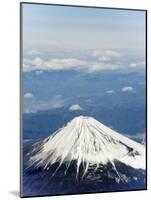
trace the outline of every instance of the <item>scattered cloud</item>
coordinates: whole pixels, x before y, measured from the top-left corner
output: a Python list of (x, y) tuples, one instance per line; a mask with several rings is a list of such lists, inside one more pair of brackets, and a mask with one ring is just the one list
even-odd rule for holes
[(60, 108), (64, 106), (64, 101), (65, 103), (64, 97), (63, 99), (62, 95), (58, 94), (59, 95), (55, 95), (54, 98), (53, 96), (51, 100), (47, 102), (49, 108)]
[(105, 92), (108, 94), (111, 94), (116, 92), (113, 90), (109, 90)]
[(24, 96), (24, 98), (33, 98), (34, 97), (32, 93), (25, 93)]
[(131, 63), (128, 65), (132, 68), (144, 68), (145, 66), (145, 62), (143, 61), (141, 62)]
[(24, 113), (35, 113), (40, 110), (46, 110), (54, 108), (60, 108), (64, 106), (65, 101), (63, 97), (61, 96), (63, 95), (55, 95), (57, 96), (53, 96), (51, 99), (45, 100), (40, 100), (36, 98), (33, 98), (32, 101), (28, 102), (29, 101), (24, 101)]
[(69, 110), (73, 111), (78, 110), (82, 110), (81, 106), (78, 104), (73, 104), (73, 105), (69, 107)]
[(92, 54), (92, 56), (96, 57), (99, 61), (111, 61), (112, 59), (119, 58), (123, 55), (122, 54), (118, 52), (110, 50), (106, 50), (104, 51), (96, 50), (98, 51), (94, 51)]
[(131, 86), (126, 86), (128, 87), (123, 87), (121, 90), (124, 92), (130, 92), (134, 91), (134, 88)]
[(118, 64), (103, 63), (99, 62), (91, 62), (93, 63), (89, 63), (87, 66), (87, 70), (90, 74), (91, 73), (104, 70), (116, 70), (122, 67)]

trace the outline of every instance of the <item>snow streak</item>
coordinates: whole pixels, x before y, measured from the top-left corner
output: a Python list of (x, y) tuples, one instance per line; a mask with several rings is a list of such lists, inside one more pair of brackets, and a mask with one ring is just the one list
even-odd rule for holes
[(145, 149), (144, 145), (138, 143), (112, 130), (98, 121), (91, 117), (79, 116), (70, 121), (67, 125), (57, 131), (49, 137), (43, 140), (41, 143), (35, 144), (30, 155), (30, 165), (33, 165), (37, 167), (42, 167), (47, 170), (55, 163), (59, 163), (59, 164), (54, 173), (54, 175), (63, 163), (67, 163), (66, 173), (72, 161), (76, 161), (77, 165), (76, 172), (78, 177), (80, 165), (82, 164), (84, 167), (83, 178), (88, 170), (90, 166), (95, 165), (95, 171), (99, 166), (100, 164), (104, 165), (110, 162), (118, 175), (118, 171), (116, 170), (115, 161), (119, 161), (134, 168), (139, 169), (145, 169)]

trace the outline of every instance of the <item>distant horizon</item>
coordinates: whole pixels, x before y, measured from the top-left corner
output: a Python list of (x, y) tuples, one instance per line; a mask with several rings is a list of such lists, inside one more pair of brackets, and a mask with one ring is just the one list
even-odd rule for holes
[[(57, 6), (50, 6), (39, 4), (23, 4), (23, 27), (24, 33), (23, 37), (24, 43), (24, 47), (40, 47), (58, 47), (62, 43), (63, 47), (74, 48), (74, 47), (83, 48), (113, 48), (141, 48), (145, 48), (145, 19), (146, 15), (145, 11), (128, 10), (112, 9), (108, 9), (100, 8), (100, 9), (88, 7), (84, 9), (83, 7)], [(101, 40), (101, 44), (97, 43)]]

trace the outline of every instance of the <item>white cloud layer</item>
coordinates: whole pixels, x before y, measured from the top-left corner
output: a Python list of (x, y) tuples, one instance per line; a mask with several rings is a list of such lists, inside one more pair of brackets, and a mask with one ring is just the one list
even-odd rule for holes
[[(71, 57), (67, 58), (58, 58), (44, 59), (40, 57), (36, 57), (36, 54), (34, 58), (29, 56), (29, 58), (24, 58), (23, 63), (23, 71), (25, 72), (34, 71), (38, 71), (34, 73), (38, 75), (40, 74), (44, 71), (71, 70), (69, 69), (76, 70), (82, 70), (89, 73), (92, 73), (104, 70), (117, 70), (123, 68), (125, 68), (123, 64), (119, 64), (122, 63), (121, 57), (124, 55), (116, 51), (110, 50), (101, 51), (103, 50), (97, 50), (95, 51), (90, 51), (89, 53), (90, 55), (95, 57), (95, 60), (88, 61)], [(142, 68), (145, 66), (145, 62), (141, 61), (143, 62), (136, 62), (128, 64), (127, 68)], [(39, 53), (39, 52), (35, 50), (31, 50), (31, 52), (30, 53), (34, 55), (34, 53)]]
[(122, 90), (124, 92), (130, 92), (134, 91), (134, 88), (131, 86), (126, 86), (128, 87), (123, 87)]
[(23, 70), (24, 72), (36, 70), (38, 71), (42, 71), (47, 70), (47, 71), (58, 70), (67, 70), (71, 69), (76, 70), (83, 70), (89, 72), (87, 73), (91, 73), (103, 70), (115, 70), (120, 68), (122, 67), (118, 64), (115, 64), (99, 62), (89, 62), (77, 59), (72, 58), (60, 59), (51, 59), (47, 61), (45, 61), (39, 57), (37, 57), (33, 59), (24, 59)]
[(69, 110), (73, 111), (78, 110), (82, 110), (81, 106), (78, 104), (73, 104), (73, 105), (69, 107)]
[(80, 66), (86, 65), (86, 62), (84, 61), (72, 58), (60, 59), (51, 59), (47, 61), (45, 61), (39, 57), (37, 57), (33, 59), (24, 59), (24, 61), (23, 70), (26, 71), (41, 70), (39, 71), (48, 70), (66, 70), (77, 67), (78, 68)]

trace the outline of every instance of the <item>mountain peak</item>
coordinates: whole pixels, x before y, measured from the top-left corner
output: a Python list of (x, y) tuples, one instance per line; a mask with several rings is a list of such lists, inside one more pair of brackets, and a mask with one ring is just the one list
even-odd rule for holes
[(80, 115), (80, 116), (75, 117), (74, 120), (84, 120), (92, 118), (93, 117), (87, 116)]
[[(75, 121), (82, 121), (91, 120), (95, 120), (93, 117), (80, 115), (81, 116), (78, 116), (72, 119)], [(71, 121), (72, 121), (72, 120), (71, 119)]]
[(134, 168), (138, 168), (145, 169), (145, 150), (144, 146), (116, 132), (101, 123), (92, 117), (86, 116), (78, 116), (73, 119), (65, 126), (59, 129), (53, 134), (34, 147), (31, 153), (30, 160), (30, 164), (37, 167), (41, 166), (45, 169), (49, 169), (49, 167), (55, 163), (59, 163), (59, 167), (64, 163), (66, 163), (68, 169), (72, 161), (76, 161), (77, 165), (77, 174), (79, 173), (79, 169), (81, 164), (85, 167), (83, 177), (88, 170), (90, 166), (95, 165), (97, 169), (100, 164), (105, 165), (108, 163), (111, 163), (116, 172), (115, 161), (119, 161)]

